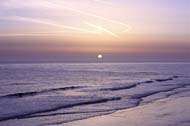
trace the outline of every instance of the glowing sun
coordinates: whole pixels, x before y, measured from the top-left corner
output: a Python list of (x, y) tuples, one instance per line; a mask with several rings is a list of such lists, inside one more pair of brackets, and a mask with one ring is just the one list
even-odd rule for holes
[(104, 56), (100, 54), (96, 57), (99, 59), (102, 59), (103, 57)]

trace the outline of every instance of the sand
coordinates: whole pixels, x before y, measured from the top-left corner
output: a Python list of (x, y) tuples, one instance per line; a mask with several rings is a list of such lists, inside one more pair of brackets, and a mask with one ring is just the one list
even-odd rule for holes
[(168, 98), (156, 101), (156, 102), (129, 109), (125, 110), (118, 111), (114, 113), (109, 115), (105, 115), (91, 118), (77, 121), (68, 123), (66, 124), (61, 124), (64, 126), (190, 126), (190, 97), (176, 97), (172, 98)]

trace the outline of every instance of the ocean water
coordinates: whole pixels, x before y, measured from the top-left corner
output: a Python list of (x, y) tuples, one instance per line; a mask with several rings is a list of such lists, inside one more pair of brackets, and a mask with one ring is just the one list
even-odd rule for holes
[(190, 63), (38, 63), (16, 64), (0, 64), (0, 126), (44, 126), (60, 124), (64, 124), (68, 122), (106, 114), (109, 114), (122, 109), (126, 109), (142, 105), (151, 103), (157, 100), (172, 97), (182, 97), (185, 95), (190, 97)]

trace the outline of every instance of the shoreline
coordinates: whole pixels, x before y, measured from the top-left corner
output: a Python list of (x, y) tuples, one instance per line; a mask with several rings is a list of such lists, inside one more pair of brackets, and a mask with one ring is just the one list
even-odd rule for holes
[(55, 126), (175, 126), (173, 125), (180, 126), (189, 126), (190, 124), (190, 119), (189, 115), (190, 111), (190, 96), (185, 96), (187, 97), (179, 97), (167, 98), (156, 101), (153, 103), (151, 103), (132, 108), (117, 111), (111, 114), (98, 116), (71, 122), (65, 123), (66, 124), (54, 125)]

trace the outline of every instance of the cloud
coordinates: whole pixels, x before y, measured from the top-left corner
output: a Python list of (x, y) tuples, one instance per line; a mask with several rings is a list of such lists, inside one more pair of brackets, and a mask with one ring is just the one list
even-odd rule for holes
[[(80, 9), (74, 9), (73, 7), (67, 6), (63, 6), (59, 4), (54, 3), (56, 2), (51, 2), (51, 3), (54, 7), (68, 10), (79, 14), (84, 15), (91, 17), (92, 17), (103, 20), (109, 22), (114, 23), (112, 24), (120, 25), (124, 27), (124, 31), (131, 29), (129, 28), (131, 27), (127, 24), (126, 24), (123, 22), (115, 20), (112, 20), (108, 18), (104, 17), (91, 13), (79, 10)], [(66, 5), (68, 3), (66, 3), (62, 1), (61, 3)], [(101, 1), (99, 0), (98, 0), (99, 2)]]
[[(94, 22), (101, 20), (104, 24), (110, 24), (116, 28), (118, 27), (122, 27), (122, 30), (117, 31), (118, 34), (123, 32), (123, 31), (127, 32), (130, 28), (130, 26), (129, 25), (123, 22), (116, 20), (115, 20), (90, 12), (87, 8), (86, 11), (76, 7), (79, 6), (82, 8), (85, 4), (86, 3), (80, 1), (74, 0), (56, 0), (52, 1), (48, 0), (33, 0), (31, 3), (31, 0), (1, 0), (0, 9), (0, 20), (12, 21), (23, 22), (46, 25), (51, 27), (55, 27), (55, 29), (60, 28), (64, 30), (69, 30), (74, 32), (90, 34), (100, 34), (97, 29), (100, 29), (109, 35), (117, 37), (119, 36), (113, 31), (105, 26), (101, 25), (95, 25), (92, 23), (85, 23), (87, 25), (85, 26), (84, 26), (84, 22), (89, 22), (94, 18)], [(10, 35), (32, 35), (34, 34), (16, 33), (12, 34), (12, 33)], [(91, 0), (100, 3), (109, 3), (108, 1), (96, 0)], [(57, 22), (62, 22), (62, 20), (70, 20), (70, 22), (64, 23), (59, 23)], [(67, 13), (63, 13), (68, 11), (73, 13), (72, 14), (68, 16)], [(90, 27), (96, 28), (96, 30), (91, 30)], [(83, 17), (83, 19), (78, 19), (78, 17)], [(1, 34), (1, 36), (5, 36), (8, 35)], [(44, 14), (42, 13), (46, 13), (46, 17)], [(81, 1), (85, 1), (87, 0), (83, 0)], [(91, 6), (93, 5), (89, 5), (87, 6)], [(24, 25), (23, 28), (24, 30)]]
[[(64, 30), (66, 29), (76, 31), (79, 33), (85, 33), (94, 34), (98, 34), (97, 32), (88, 30), (86, 29), (76, 27), (65, 25), (59, 24), (53, 21), (52, 21), (45, 19), (39, 19), (35, 18), (34, 20), (34, 18), (26, 17), (17, 16), (13, 16), (11, 17), (0, 17), (0, 20), (11, 20), (16, 21), (27, 22), (40, 24), (45, 25), (51, 26), (59, 28), (62, 28)], [(14, 34), (17, 35), (21, 35), (23, 34), (24, 36), (24, 33), (20, 34)], [(31, 34), (27, 34), (25, 35), (29, 35)]]
[(109, 1), (111, 0), (91, 0), (102, 4), (104, 4), (109, 6), (113, 6), (115, 5), (111, 2)]
[(88, 22), (86, 22), (87, 25), (97, 29), (98, 31), (102, 31), (107, 33), (115, 37), (119, 38), (120, 37), (116, 34), (107, 29), (102, 27), (103, 26), (99, 26)]
[(53, 4), (50, 3), (50, 2), (43, 0), (33, 0), (32, 2), (29, 0), (1, 0), (1, 2), (0, 7), (6, 9), (21, 9), (26, 8), (31, 9), (35, 9), (38, 8), (36, 9), (44, 8), (42, 9), (47, 8), (54, 8)]

